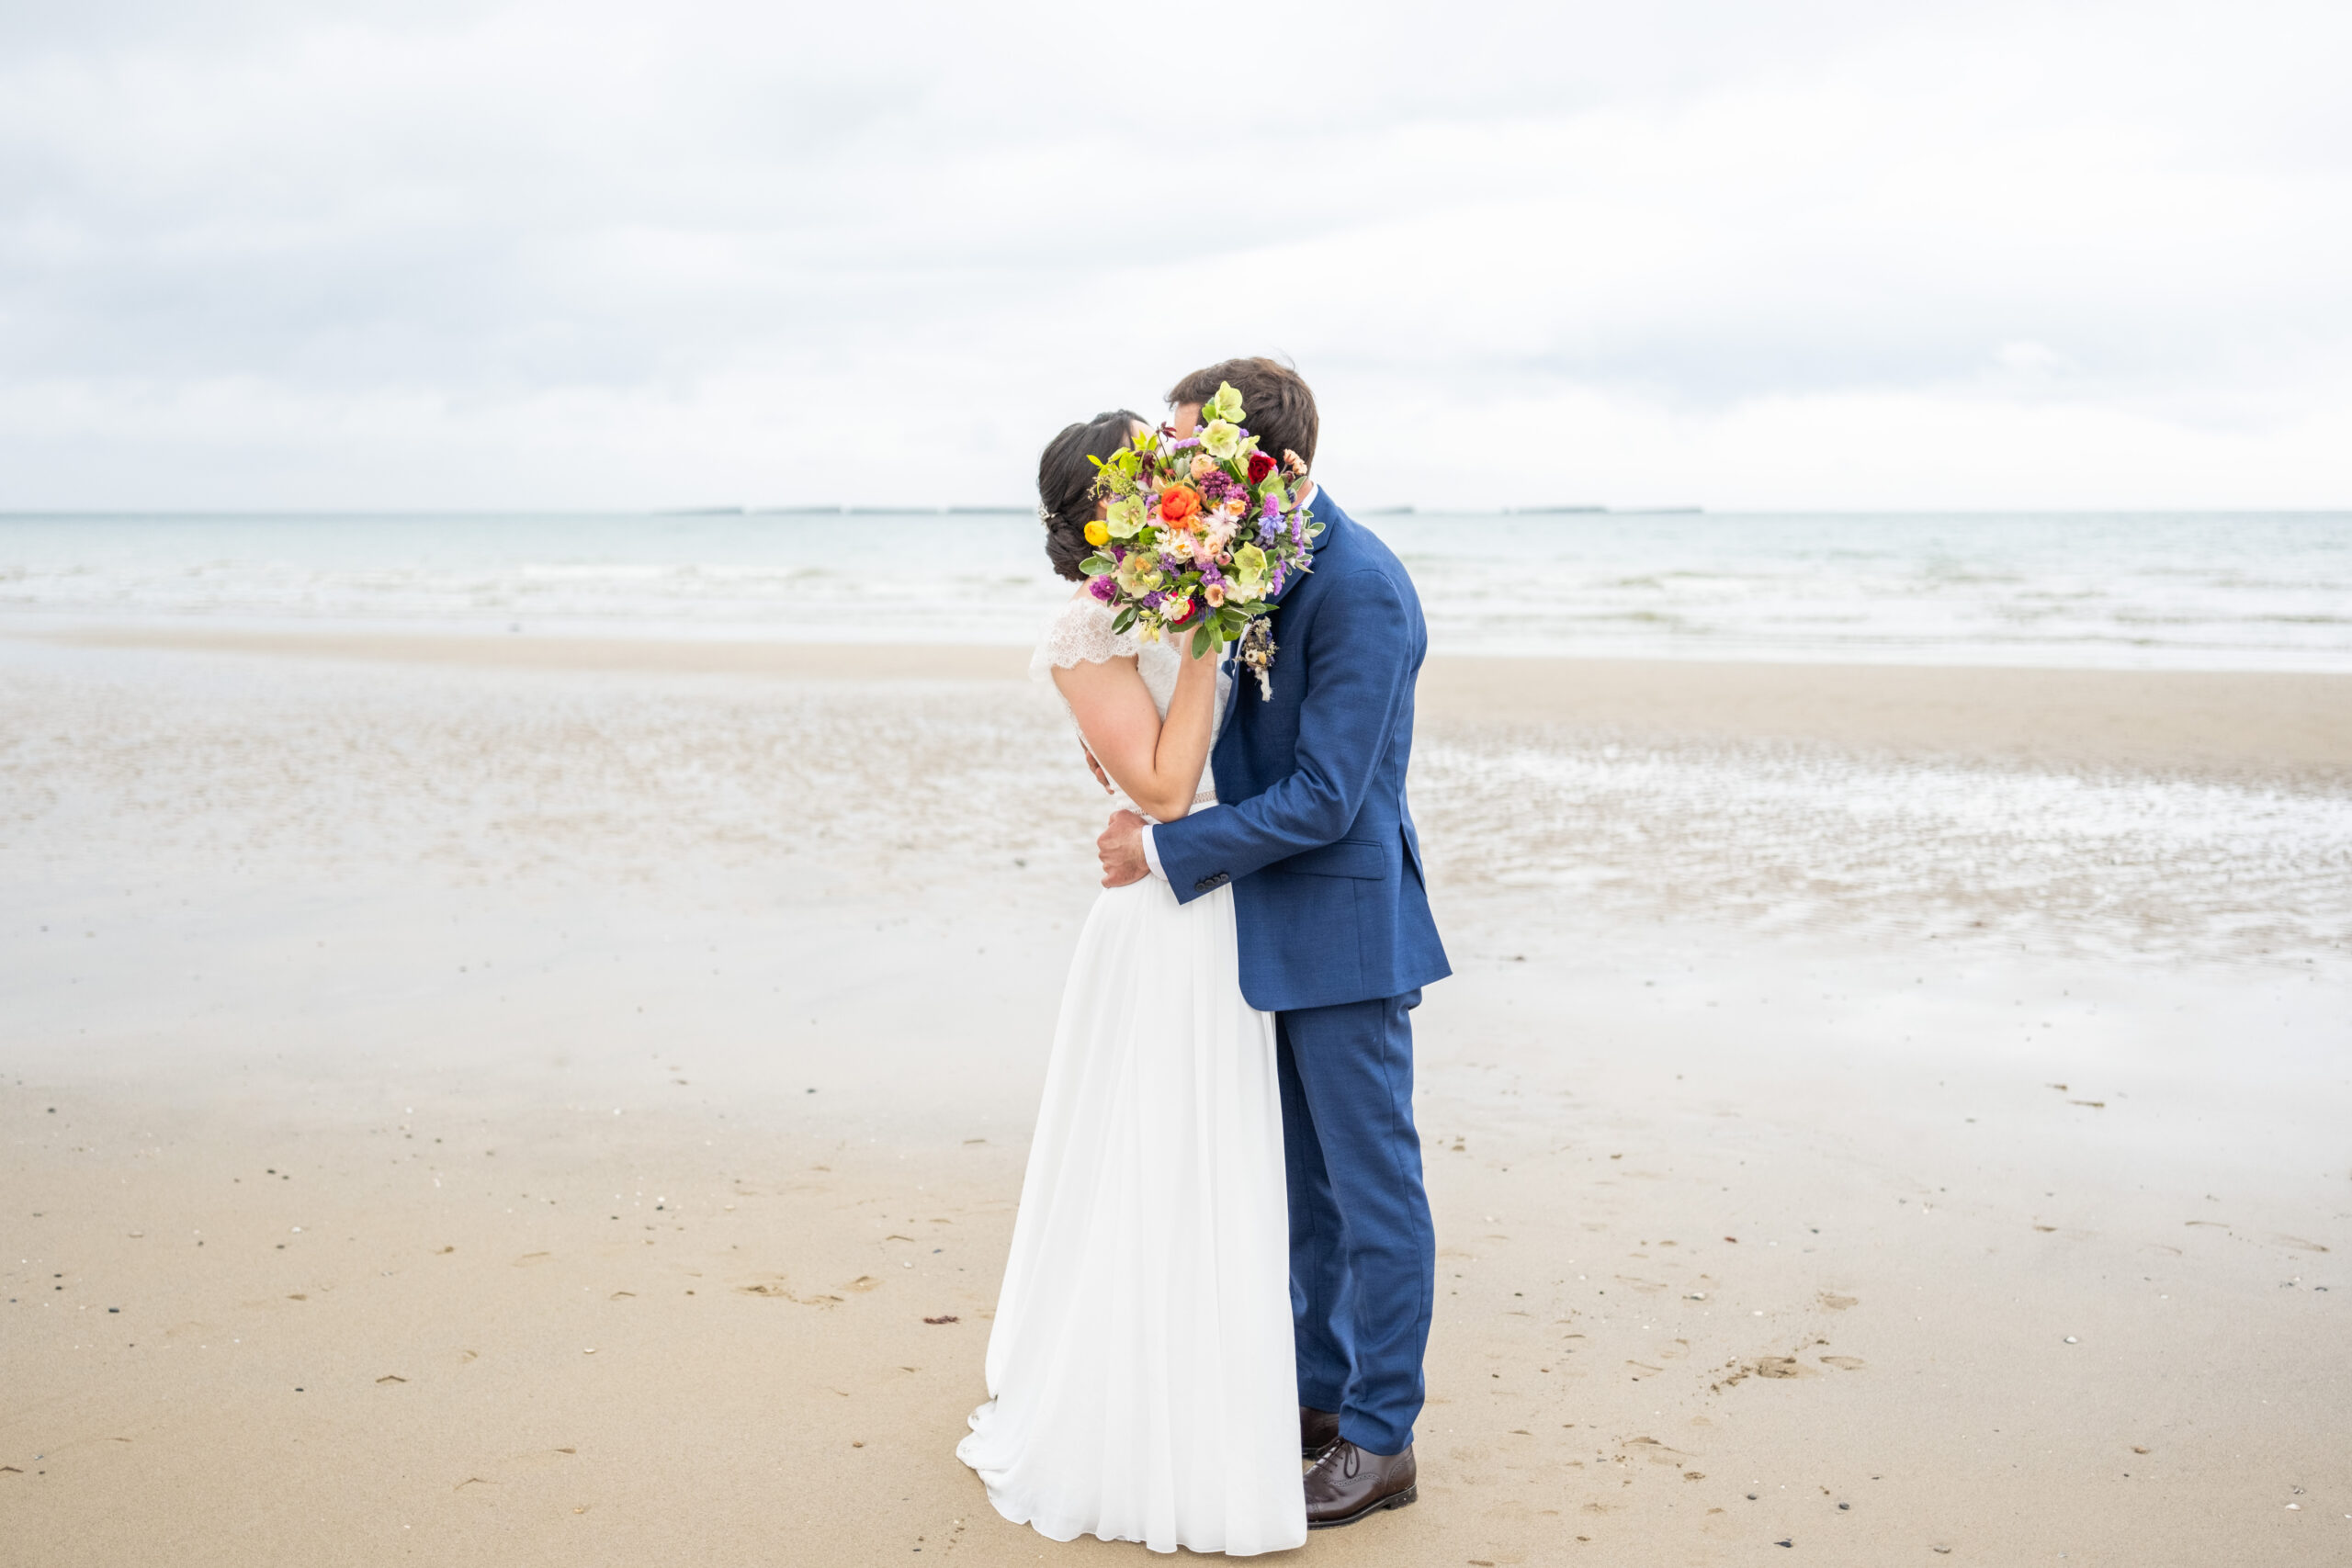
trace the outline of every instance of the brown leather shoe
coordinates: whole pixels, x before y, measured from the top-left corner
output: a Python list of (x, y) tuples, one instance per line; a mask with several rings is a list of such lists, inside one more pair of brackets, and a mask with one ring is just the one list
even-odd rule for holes
[(1325, 1412), (1301, 1404), (1299, 1410), (1303, 1459), (1312, 1461), (1323, 1459), (1340, 1441), (1340, 1416), (1336, 1413)]
[(1342, 1438), (1305, 1477), (1306, 1513), (1310, 1529), (1350, 1525), (1378, 1510), (1404, 1506), (1417, 1500), (1417, 1470), (1411, 1447), (1394, 1456), (1373, 1455)]

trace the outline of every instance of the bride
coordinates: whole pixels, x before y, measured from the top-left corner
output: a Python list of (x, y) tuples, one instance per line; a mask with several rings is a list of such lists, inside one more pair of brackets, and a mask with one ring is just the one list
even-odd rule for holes
[[(1231, 886), (1179, 905), (1167, 882), (1152, 877), (1102, 892), (1081, 931), (1067, 984), (985, 1368), (989, 1401), (974, 1412), (957, 1455), (979, 1474), (997, 1510), (1057, 1541), (1083, 1535), (1244, 1556), (1301, 1546), (1306, 1538), (1288, 1273), (1287, 1204), (1272, 1014), (1251, 1009), (1240, 991)], [(1216, 660), (1112, 631), (1113, 613), (1082, 590), (1060, 612), (1031, 664), (1066, 700), (1090, 753), (1136, 811), (1167, 822), (1216, 800), (1204, 771), (1227, 706), (1230, 683)], [(1045, 450), (1038, 477), (1049, 558), (1061, 577), (1081, 581), (1085, 525), (1100, 517), (1088, 456), (1109, 457), (1143, 422), (1123, 410), (1064, 430)]]

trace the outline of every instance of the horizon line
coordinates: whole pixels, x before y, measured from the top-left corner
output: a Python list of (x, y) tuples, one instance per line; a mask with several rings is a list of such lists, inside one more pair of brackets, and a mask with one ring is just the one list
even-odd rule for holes
[[(741, 517), (810, 518), (849, 516), (1035, 516), (1034, 504), (827, 504), (633, 507), (443, 507), (380, 509), (340, 506), (86, 507), (0, 507), (0, 520), (175, 518), (542, 518), (594, 516), (677, 519)], [(1358, 508), (1358, 516), (1620, 518), (1680, 516), (1749, 517), (1914, 517), (2122, 516), (2190, 518), (2352, 516), (2352, 506), (2215, 506), (2168, 508), (2120, 506), (1907, 507), (1720, 507), (1691, 504), (1668, 505), (1536, 504), (1433, 508), (1402, 503)]]

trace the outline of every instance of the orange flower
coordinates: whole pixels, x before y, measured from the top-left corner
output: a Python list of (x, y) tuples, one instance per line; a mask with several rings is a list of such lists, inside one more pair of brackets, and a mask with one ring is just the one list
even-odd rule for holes
[(1200, 493), (1190, 486), (1179, 484), (1170, 486), (1162, 492), (1159, 507), (1160, 517), (1169, 525), (1181, 528), (1189, 526), (1190, 521), (1200, 513), (1202, 499)]

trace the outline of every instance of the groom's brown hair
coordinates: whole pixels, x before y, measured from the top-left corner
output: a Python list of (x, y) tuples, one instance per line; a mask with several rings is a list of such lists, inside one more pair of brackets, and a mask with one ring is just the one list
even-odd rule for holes
[(1195, 371), (1178, 380), (1165, 398), (1171, 408), (1189, 403), (1204, 403), (1215, 397), (1221, 383), (1230, 383), (1241, 396), (1245, 411), (1242, 425), (1259, 439), (1259, 449), (1278, 459), (1286, 451), (1294, 451), (1311, 469), (1320, 424), (1312, 390), (1295, 369), (1269, 357), (1233, 358)]

